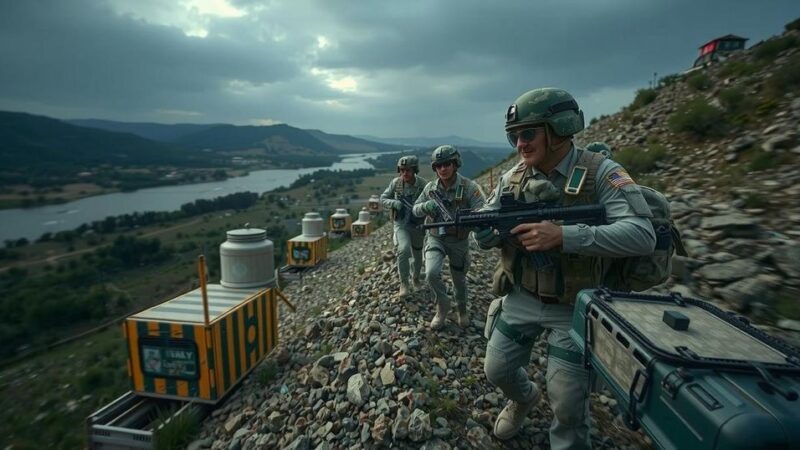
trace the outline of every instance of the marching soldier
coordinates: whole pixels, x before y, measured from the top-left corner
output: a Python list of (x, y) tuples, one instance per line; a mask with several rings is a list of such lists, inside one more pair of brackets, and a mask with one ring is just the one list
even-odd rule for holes
[[(420, 285), (420, 274), (422, 266), (422, 251), (425, 234), (424, 230), (420, 227), (421, 221), (413, 215), (410, 207), (419, 196), (427, 182), (424, 178), (418, 176), (419, 169), (418, 158), (414, 156), (403, 156), (398, 160), (397, 169), (399, 176), (394, 178), (380, 197), (383, 207), (390, 212), (393, 223), (394, 232), (393, 237), (397, 252), (397, 263), (400, 280), (399, 298), (405, 298), (410, 293), (409, 279), (410, 273), (413, 269), (413, 276), (410, 280), (416, 290)], [(409, 261), (413, 254), (413, 263), (410, 270)]]
[[(429, 228), (425, 249), (425, 271), (427, 281), (433, 291), (436, 308), (436, 313), (429, 326), (436, 331), (445, 325), (450, 307), (450, 301), (441, 275), (445, 255), (448, 259), (453, 283), (454, 296), (457, 306), (457, 324), (462, 327), (468, 325), (466, 276), (470, 263), (468, 241), (469, 230), (452, 227)], [(441, 145), (432, 152), (432, 166), (438, 179), (428, 182), (414, 205), (413, 212), (416, 217), (426, 217), (426, 223), (439, 216), (437, 203), (431, 199), (430, 192), (435, 191), (439, 193), (449, 213), (454, 216), (458, 209), (468, 208), (473, 209), (483, 206), (485, 198), (479, 186), (473, 181), (456, 172), (461, 165), (460, 154), (456, 148), (450, 145)]]
[[(528, 378), (526, 367), (529, 363), (533, 341), (546, 329), (550, 330), (546, 384), (554, 417), (550, 429), (550, 444), (553, 449), (587, 449), (591, 447), (589, 428), (589, 373), (583, 366), (581, 356), (568, 334), (576, 294), (580, 289), (596, 287), (609, 258), (651, 254), (655, 245), (655, 235), (649, 219), (651, 212), (639, 189), (623, 167), (602, 155), (576, 148), (571, 138), (584, 128), (583, 112), (570, 94), (560, 89), (544, 88), (525, 92), (507, 110), (505, 128), (508, 140), (520, 156), (519, 165), (504, 173), (486, 208), (499, 208), (501, 193), (512, 192), (518, 201), (558, 201), (565, 206), (595, 203), (604, 204), (609, 224), (596, 226), (582, 224), (562, 226), (551, 222), (521, 224), (512, 229), (510, 237), (502, 238), (489, 229), (475, 233), (480, 248), (500, 247), (502, 270), (496, 273), (496, 294), (505, 296), (498, 300), (499, 314), (492, 316), (494, 303), (486, 320), (496, 317), (489, 329), (484, 371), (489, 381), (500, 388), (510, 400), (498, 417), (493, 432), (499, 439), (509, 439), (519, 431), (526, 416), (540, 399), (540, 389)], [(538, 268), (530, 252), (547, 252), (554, 262), (550, 267)]]

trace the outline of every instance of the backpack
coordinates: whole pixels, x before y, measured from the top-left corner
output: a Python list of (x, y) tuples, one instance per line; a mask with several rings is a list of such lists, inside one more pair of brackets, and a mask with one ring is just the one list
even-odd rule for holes
[(654, 252), (648, 255), (614, 258), (602, 284), (613, 289), (621, 290), (642, 291), (653, 287), (667, 281), (672, 271), (672, 258), (675, 253), (681, 256), (688, 256), (682, 241), (681, 236), (671, 217), (670, 204), (665, 195), (650, 187), (639, 185), (642, 194), (653, 216), (650, 220), (656, 236), (656, 243)]

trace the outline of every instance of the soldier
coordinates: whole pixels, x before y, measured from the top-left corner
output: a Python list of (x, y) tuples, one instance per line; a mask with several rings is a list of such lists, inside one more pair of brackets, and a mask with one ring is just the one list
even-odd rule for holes
[[(454, 294), (457, 305), (457, 322), (462, 328), (468, 324), (466, 275), (470, 265), (468, 241), (469, 230), (449, 227), (441, 229), (429, 229), (425, 249), (425, 267), (426, 279), (433, 292), (437, 310), (430, 324), (431, 328), (435, 330), (441, 329), (445, 325), (450, 307), (450, 302), (441, 275), (444, 258), (448, 258), (453, 282)], [(456, 148), (450, 145), (441, 145), (433, 151), (431, 164), (437, 176), (437, 180), (428, 182), (414, 205), (413, 212), (416, 217), (427, 216), (426, 221), (431, 221), (438, 216), (438, 208), (436, 203), (430, 199), (429, 192), (436, 190), (445, 201), (448, 210), (452, 216), (458, 209), (469, 208), (478, 208), (483, 206), (485, 198), (481, 189), (475, 182), (456, 172), (461, 165), (460, 155)]]
[(406, 205), (412, 205), (428, 181), (418, 175), (419, 169), (418, 158), (414, 156), (403, 156), (398, 160), (397, 169), (399, 176), (394, 178), (380, 197), (382, 205), (389, 211), (393, 220), (394, 234), (394, 243), (397, 249), (397, 263), (400, 280), (400, 298), (406, 297), (409, 293), (409, 277), (410, 273), (409, 260), (413, 254), (413, 276), (410, 280), (416, 290), (420, 285), (420, 274), (422, 266), (422, 251), (425, 234), (424, 230), (419, 226), (420, 222)]
[(586, 150), (601, 154), (607, 158), (611, 159), (613, 156), (613, 152), (609, 145), (603, 142), (598, 141), (590, 143), (586, 146)]
[[(546, 329), (550, 330), (546, 379), (547, 390), (554, 416), (550, 429), (550, 445), (555, 449), (590, 449), (589, 418), (589, 372), (582, 366), (582, 356), (568, 334), (577, 290), (596, 286), (601, 282), (598, 273), (606, 267), (607, 258), (650, 254), (654, 251), (655, 237), (649, 218), (651, 214), (639, 188), (621, 166), (599, 154), (585, 151), (573, 146), (572, 137), (584, 128), (583, 112), (570, 94), (560, 89), (544, 88), (523, 93), (507, 110), (505, 128), (509, 142), (518, 152), (521, 162), (503, 175), (486, 208), (499, 208), (501, 192), (512, 192), (518, 201), (552, 201), (555, 196), (564, 206), (597, 203), (605, 206), (609, 224), (596, 226), (582, 224), (562, 226), (551, 222), (521, 224), (512, 229), (510, 237), (502, 238), (491, 230), (482, 230), (475, 235), (481, 249), (501, 247), (501, 269), (496, 274), (496, 295), (505, 295), (494, 302), (502, 308), (489, 329), (484, 371), (489, 381), (500, 388), (510, 401), (499, 415), (494, 426), (494, 434), (501, 439), (509, 439), (519, 431), (526, 416), (541, 397), (540, 389), (528, 378), (526, 367), (529, 363), (533, 341)], [(530, 252), (547, 252), (554, 262), (549, 268), (537, 269)]]

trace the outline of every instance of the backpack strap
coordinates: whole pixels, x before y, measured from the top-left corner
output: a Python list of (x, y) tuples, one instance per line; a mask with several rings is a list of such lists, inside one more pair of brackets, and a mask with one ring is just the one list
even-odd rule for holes
[(396, 182), (394, 191), (395, 193), (395, 199), (398, 199), (402, 197), (404, 192), (405, 184), (405, 182), (401, 179), (403, 178), (398, 177)]

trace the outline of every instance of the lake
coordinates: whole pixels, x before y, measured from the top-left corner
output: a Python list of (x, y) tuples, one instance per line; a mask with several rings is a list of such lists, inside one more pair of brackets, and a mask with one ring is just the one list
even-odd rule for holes
[(200, 199), (210, 199), (238, 192), (251, 191), (259, 194), (283, 186), (288, 186), (302, 175), (322, 169), (339, 170), (353, 170), (374, 167), (366, 160), (381, 153), (342, 155), (342, 160), (330, 166), (312, 168), (263, 170), (251, 172), (247, 176), (232, 178), (223, 181), (143, 189), (132, 192), (106, 194), (87, 198), (67, 203), (32, 208), (0, 210), (0, 241), (11, 239), (27, 238), (32, 241), (39, 238), (44, 232), (54, 232), (74, 229), (82, 224), (112, 216), (148, 211), (167, 211), (178, 210), (181, 205)]

